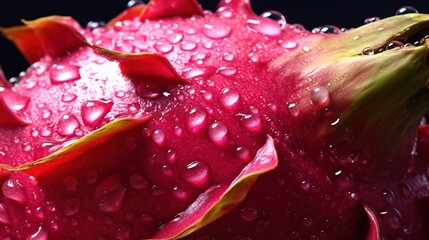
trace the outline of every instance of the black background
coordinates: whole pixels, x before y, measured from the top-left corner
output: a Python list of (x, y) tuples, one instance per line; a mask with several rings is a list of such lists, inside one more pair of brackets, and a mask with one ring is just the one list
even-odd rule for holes
[[(385, 0), (337, 1), (333, 0), (319, 1), (313, 1), (297, 0), (293, 1), (271, 0), (253, 0), (252, 5), (255, 12), (259, 14), (267, 10), (276, 10), (284, 14), (288, 23), (301, 23), (308, 29), (323, 25), (331, 24), (340, 27), (356, 27), (363, 24), (365, 18), (377, 16), (381, 18), (384, 18), (395, 14), (396, 10), (402, 6), (409, 5), (413, 6), (422, 13), (429, 13), (429, 1), (425, 0)], [(32, 0), (2, 0), (0, 3), (0, 25), (5, 27), (21, 24), (21, 19), (25, 19), (29, 20), (44, 16), (53, 15), (63, 15), (72, 16), (84, 26), (91, 20), (96, 20), (107, 21), (121, 12), (127, 4), (127, 0), (108, 0), (102, 1), (98, 0), (94, 1), (88, 0)], [(21, 71), (25, 69), (28, 65), (24, 59), (12, 44), (0, 36), (0, 64), (8, 78), (15, 76)], [(218, 1), (214, 0), (199, 1), (205, 9), (215, 10)]]

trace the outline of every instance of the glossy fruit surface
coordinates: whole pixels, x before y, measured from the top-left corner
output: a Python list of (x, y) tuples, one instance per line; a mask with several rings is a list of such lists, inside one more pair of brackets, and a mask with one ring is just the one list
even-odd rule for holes
[(422, 14), (407, 14), (381, 20), (344, 32), (331, 25), (311, 33), (296, 24), (288, 24), (281, 13), (271, 11), (258, 15), (252, 12), (248, 1), (221, 1), (216, 12), (203, 11), (197, 2), (189, 0), (164, 1), (154, 0), (147, 5), (136, 4), (105, 25), (93, 24), (83, 28), (71, 17), (53, 16), (25, 22), (23, 26), (0, 29), (4, 36), (13, 41), (32, 65), (14, 87), (4, 77), (0, 77), (0, 160), (1, 164), (0, 237), (16, 239), (104, 239), (171, 239), (185, 237), (192, 239), (373, 239), (422, 239), (426, 238), (429, 185), (427, 178), (428, 131), (421, 119), (428, 109), (427, 80), (429, 76), (427, 42), (424, 37), (429, 30), (429, 16)]

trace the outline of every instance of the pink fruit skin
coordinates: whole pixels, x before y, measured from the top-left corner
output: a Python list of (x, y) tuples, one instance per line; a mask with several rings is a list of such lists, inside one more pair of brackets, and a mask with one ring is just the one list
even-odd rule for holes
[[(253, 13), (247, 1), (222, 1), (216, 12), (203, 12), (195, 1), (170, 1), (184, 6), (173, 8), (164, 1), (151, 1), (148, 6), (139, 5), (144, 14), (137, 15), (132, 11), (111, 23), (105, 28), (83, 29), (71, 19), (60, 17), (29, 22), (30, 35), (40, 40), (40, 46), (31, 47), (42, 52), (28, 57), (33, 63), (17, 85), (11, 86), (0, 80), (0, 114), (9, 118), (0, 120), (0, 155), (2, 186), (0, 198), (0, 238), (9, 239), (164, 239), (158, 236), (176, 236), (192, 225), (191, 218), (182, 218), (182, 213), (204, 196), (214, 203), (239, 177), (254, 161), (267, 162), (270, 167), (256, 172), (261, 174), (242, 201), (234, 202), (222, 216), (189, 235), (184, 234), (186, 239), (404, 239), (424, 239), (428, 237), (427, 201), (429, 192), (426, 171), (427, 134), (423, 127), (419, 135), (419, 154), (411, 154), (411, 147), (407, 145), (402, 163), (385, 171), (377, 164), (387, 157), (378, 152), (376, 136), (353, 143), (354, 133), (345, 136), (339, 116), (350, 105), (328, 89), (329, 78), (305, 79), (301, 73), (310, 70), (304, 65), (293, 63), (293, 56), (317, 56), (320, 43), (338, 36), (329, 34), (313, 34), (285, 22), (260, 17)], [(292, 59), (288, 69), (277, 64), (283, 59)], [(196, 217), (205, 216), (196, 208)], [(132, 120), (117, 123), (122, 118)], [(174, 227), (175, 222), (186, 227)], [(213, 189), (224, 189), (218, 194)], [(87, 135), (92, 137), (81, 141)]]

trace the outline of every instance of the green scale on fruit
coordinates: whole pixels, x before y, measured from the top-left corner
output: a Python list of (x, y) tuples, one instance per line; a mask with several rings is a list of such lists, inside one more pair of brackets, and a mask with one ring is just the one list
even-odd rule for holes
[(24, 22), (22, 26), (0, 28), (1, 33), (13, 42), (31, 64), (18, 83), (12, 86), (0, 73), (0, 237), (7, 239), (345, 239), (427, 239), (429, 235), (429, 183), (428, 179), (429, 127), (421, 120), (429, 108), (428, 79), (429, 75), (428, 42), (424, 37), (429, 31), (429, 16), (415, 13), (400, 15), (368, 23), (358, 28), (335, 34), (335, 28), (311, 32), (287, 22), (282, 15), (273, 11), (256, 16), (247, 0), (222, 0), (215, 12), (203, 11), (195, 0), (152, 0), (147, 4), (135, 4), (106, 24), (96, 24), (83, 28), (71, 17), (53, 16)]

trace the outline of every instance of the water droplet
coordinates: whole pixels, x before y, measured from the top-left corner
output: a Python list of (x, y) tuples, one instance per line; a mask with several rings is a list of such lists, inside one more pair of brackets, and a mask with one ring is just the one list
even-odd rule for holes
[(419, 46), (425, 44), (425, 42), (428, 38), (429, 40), (429, 35), (426, 35), (419, 40), (421, 41), (417, 41), (413, 44), (416, 46)]
[(108, 113), (109, 113), (113, 105), (113, 101), (104, 101), (95, 100), (91, 101), (86, 101), (81, 107), (81, 114), (82, 120), (84, 124), (90, 127), (95, 127), (99, 125), (102, 121), (106, 115)]
[(174, 175), (173, 171), (171, 167), (167, 165), (163, 165), (161, 168), (162, 173), (166, 176), (168, 177), (172, 177)]
[(221, 7), (217, 9), (216, 13), (225, 18), (229, 18), (232, 17), (232, 13), (230, 9), (227, 7)]
[(167, 41), (168, 41), (173, 44), (176, 44), (183, 40), (183, 35), (180, 33), (175, 32), (171, 31), (168, 31), (167, 34)]
[(45, 206), (44, 206), (47, 210), (52, 212), (56, 210), (56, 208), (55, 203), (51, 201), (47, 201), (46, 203), (45, 201)]
[(163, 41), (159, 41), (157, 42), (153, 45), (154, 49), (161, 53), (165, 53), (164, 54), (171, 52), (173, 50), (173, 46), (167, 42)]
[(325, 108), (329, 106), (330, 102), (330, 94), (327, 88), (326, 88), (322, 86), (317, 86), (312, 90), (311, 95), (311, 102), (316, 105), (322, 108)]
[(171, 149), (167, 151), (167, 160), (172, 163), (174, 163), (176, 159), (176, 151), (172, 149)]
[(224, 123), (215, 121), (209, 128), (209, 136), (212, 142), (217, 145), (224, 145), (227, 141), (227, 131), (228, 133), (227, 127)]
[(43, 225), (40, 225), (36, 231), (25, 239), (28, 240), (47, 240), (49, 239), (49, 235), (48, 232)]
[(193, 161), (187, 165), (182, 173), (182, 177), (187, 181), (192, 184), (198, 186), (204, 186), (209, 180), (209, 173), (208, 168), (205, 164), (198, 161)]
[(90, 31), (92, 31), (97, 28), (102, 28), (106, 26), (106, 23), (103, 21), (89, 21), (86, 26), (86, 28)]
[(211, 92), (204, 90), (202, 90), (200, 91), (202, 96), (206, 101), (210, 101), (212, 98), (213, 97)]
[(236, 89), (228, 87), (225, 87), (221, 92), (219, 98), (220, 104), (226, 109), (232, 109), (236, 106), (238, 102), (240, 97), (239, 93)]
[(262, 124), (260, 116), (257, 114), (242, 114), (240, 120), (243, 125), (249, 130), (253, 132), (257, 132), (261, 130), (262, 128)]
[(187, 130), (191, 133), (196, 133), (202, 131), (206, 123), (206, 114), (205, 110), (198, 108), (193, 108), (189, 113), (187, 117), (186, 122)]
[(95, 198), (98, 204), (99, 211), (110, 213), (108, 212), (115, 212), (121, 208), (126, 191), (126, 188), (121, 185), (120, 180), (120, 175), (114, 174), (108, 177), (101, 182), (97, 187), (95, 191)]
[(34, 215), (38, 217), (40, 219), (44, 219), (44, 212), (42, 208), (43, 207), (36, 207), (34, 211)]
[(203, 28), (203, 33), (208, 37), (215, 39), (223, 38), (228, 36), (231, 32), (231, 28), (228, 26), (221, 23), (218, 23), (214, 24), (205, 24)]
[(311, 218), (305, 217), (303, 220), (303, 225), (306, 227), (311, 227), (313, 223), (313, 219)]
[(34, 127), (31, 131), (31, 133), (30, 133), (32, 137), (37, 137), (39, 135), (39, 131), (35, 128)]
[(71, 198), (67, 200), (66, 200), (63, 207), (64, 215), (67, 216), (71, 216), (75, 215), (80, 212), (81, 207), (81, 203), (79, 199), (75, 198)]
[(251, 222), (256, 220), (258, 216), (258, 211), (254, 208), (250, 207), (246, 207), (241, 210), (240, 215), (243, 220), (247, 222)]
[(364, 21), (365, 25), (366, 24), (374, 22), (378, 21), (381, 19), (378, 17), (369, 17), (371, 18), (366, 18)]
[(50, 221), (49, 225), (51, 229), (55, 231), (59, 230), (59, 226), (57, 221), (55, 220), (51, 220), (53, 221)]
[(73, 81), (77, 80), (81, 78), (79, 71), (80, 67), (76, 66), (68, 65), (62, 65), (56, 64), (51, 67), (49, 75), (50, 76), (50, 80), (52, 84), (59, 84), (64, 82)]
[(375, 50), (374, 49), (370, 47), (367, 47), (363, 49), (362, 52), (363, 55), (373, 55), (375, 54)]
[(25, 142), (23, 143), (22, 144), (22, 149), (24, 152), (28, 152), (31, 151), (32, 147), (31, 143), (29, 142)]
[(77, 128), (80, 126), (79, 122), (75, 116), (74, 115), (66, 114), (64, 115), (63, 115), (56, 125), (56, 131), (61, 135), (66, 137), (68, 136), (72, 136)]
[(259, 56), (257, 53), (251, 53), (247, 56), (249, 56), (251, 62), (256, 63), (258, 62), (260, 57)]
[(0, 203), (0, 222), (6, 224), (10, 224), (11, 220), (8, 213), (7, 207), (4, 203)]
[(288, 110), (291, 115), (295, 117), (298, 117), (299, 115), (299, 108), (298, 110), (297, 105), (296, 103), (292, 103), (288, 105)]
[(144, 1), (140, 0), (129, 0), (127, 3), (127, 8), (130, 8), (135, 6), (139, 4), (144, 4)]
[(390, 42), (386, 45), (386, 50), (390, 50), (396, 48), (400, 48), (404, 46), (404, 45), (401, 41), (395, 40), (394, 40)]
[(69, 176), (65, 178), (63, 182), (64, 184), (65, 189), (68, 191), (75, 191), (77, 190), (78, 182), (76, 178), (71, 176)]
[(226, 52), (226, 53), (223, 54), (222, 58), (224, 61), (228, 61), (229, 62), (234, 60), (234, 55), (231, 53)]
[(167, 191), (162, 187), (157, 185), (153, 185), (151, 189), (151, 196), (154, 197), (160, 197), (164, 195)]
[(125, 96), (125, 92), (122, 90), (117, 91), (115, 93), (115, 97), (120, 98), (121, 98)]
[(185, 41), (184, 41), (180, 44), (180, 48), (185, 51), (191, 51), (196, 49), (197, 45), (195, 42)]
[(20, 180), (12, 179), (8, 179), (3, 183), (2, 188), (3, 195), (8, 198), (12, 200), (16, 201), (20, 203), (25, 203), (27, 200), (27, 196), (25, 192), (24, 186), (18, 181)]
[(333, 25), (327, 25), (320, 27), (320, 28), (319, 32), (325, 34), (339, 34), (341, 32), (339, 28)]
[(383, 222), (387, 223), (388, 226), (393, 229), (397, 229), (401, 227), (402, 225), (402, 218), (401, 214), (397, 209), (393, 208), (381, 208), (379, 211), (380, 218), (384, 221)]
[(192, 35), (196, 33), (196, 29), (191, 27), (189, 27), (185, 29), (185, 33), (189, 35)]
[(42, 112), (42, 118), (45, 119), (49, 118), (51, 116), (52, 112), (50, 109), (44, 109)]
[(86, 180), (89, 185), (93, 184), (98, 180), (98, 176), (97, 172), (96, 172), (92, 170), (91, 170), (87, 172), (85, 176), (86, 178)]
[(340, 123), (340, 118), (336, 118), (333, 122), (330, 123), (331, 126), (335, 126), (338, 125), (339, 121)]
[(176, 186), (175, 185), (172, 192), (174, 196), (180, 200), (186, 200), (188, 198), (188, 194), (183, 190), (180, 188)]
[(237, 71), (237, 69), (233, 67), (227, 67), (223, 66), (223, 67), (218, 68), (216, 72), (217, 73), (223, 76), (228, 77), (234, 75)]
[(272, 11), (268, 11), (264, 12), (260, 15), (261, 17), (270, 19), (276, 21), (279, 25), (281, 29), (284, 29), (286, 25), (286, 20), (283, 14), (277, 11), (271, 10)]
[(411, 13), (418, 13), (418, 10), (415, 8), (411, 6), (404, 6), (400, 8), (396, 11), (395, 15), (399, 15)]
[(52, 133), (52, 128), (48, 126), (46, 126), (42, 129), (41, 136), (45, 137), (49, 137)]
[(288, 40), (279, 40), (278, 43), (281, 47), (291, 50), (292, 49), (294, 49), (298, 47), (298, 43), (294, 41)]
[(311, 186), (309, 181), (305, 180), (304, 179), (301, 183), (301, 186), (303, 190), (309, 190)]
[(236, 148), (236, 154), (239, 159), (245, 161), (247, 161), (251, 159), (250, 151), (247, 147), (243, 147), (241, 146)]
[(351, 174), (349, 174), (340, 169), (336, 169), (334, 173), (333, 179), (337, 185), (344, 189), (344, 188), (348, 188), (354, 183), (353, 180), (353, 175)]
[(180, 137), (182, 135), (183, 131), (181, 127), (177, 126), (175, 126), (174, 131), (174, 135), (178, 137)]
[(72, 93), (64, 93), (61, 97), (61, 101), (64, 102), (70, 102), (76, 99), (77, 97), (77, 95)]
[(273, 103), (268, 103), (267, 106), (268, 107), (270, 111), (275, 112), (277, 111), (277, 105)]
[(278, 22), (273, 20), (264, 18), (259, 18), (261, 19), (249, 19), (247, 22), (247, 27), (252, 30), (260, 33), (267, 36), (272, 37), (280, 36), (282, 29)]
[(153, 132), (152, 137), (153, 142), (157, 144), (158, 146), (162, 146), (164, 144), (165, 140), (165, 135), (164, 131), (158, 129)]
[(154, 87), (145, 84), (141, 84), (137, 87), (136, 92), (140, 97), (141, 97), (145, 99), (155, 99), (159, 97), (161, 95), (159, 90)]
[(388, 203), (393, 204), (395, 200), (395, 196), (393, 192), (389, 190), (386, 189), (382, 191), (382, 194)]
[(132, 188), (136, 190), (140, 190), (145, 189), (149, 187), (149, 183), (143, 176), (136, 174), (134, 174), (129, 177), (129, 183)]
[(140, 107), (139, 103), (135, 102), (135, 103), (128, 104), (127, 109), (129, 114), (136, 114), (140, 108)]

